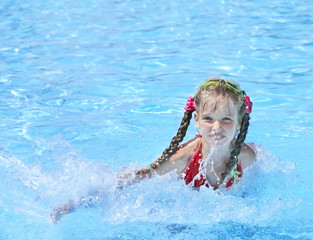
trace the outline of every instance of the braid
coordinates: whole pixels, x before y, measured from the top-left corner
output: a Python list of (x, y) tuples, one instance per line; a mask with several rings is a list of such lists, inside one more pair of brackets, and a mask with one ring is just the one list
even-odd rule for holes
[[(240, 132), (236, 140), (234, 148), (231, 153), (230, 158), (227, 164), (226, 165), (224, 172), (222, 172), (221, 176), (218, 182), (219, 185), (222, 184), (225, 179), (235, 165), (242, 148), (242, 146), (246, 137), (249, 125), (250, 116), (246, 113), (243, 118), (241, 127)], [(213, 190), (217, 190), (219, 186), (215, 186)]]
[(167, 160), (168, 160), (169, 157), (177, 151), (180, 142), (181, 143), (182, 142), (185, 136), (192, 117), (192, 111), (185, 111), (184, 116), (182, 120), (179, 128), (176, 135), (173, 137), (171, 142), (168, 148), (165, 149), (162, 154), (154, 163), (155, 167), (159, 166), (161, 164)]

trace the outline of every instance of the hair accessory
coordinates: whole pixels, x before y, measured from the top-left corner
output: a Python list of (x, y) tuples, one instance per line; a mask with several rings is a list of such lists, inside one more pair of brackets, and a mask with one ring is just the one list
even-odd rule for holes
[(222, 183), (219, 179), (218, 181), (214, 186), (213, 190), (217, 190), (221, 185)]
[(250, 102), (250, 98), (248, 95), (244, 97), (245, 106), (246, 106), (245, 112), (248, 114), (250, 114), (252, 111), (252, 105), (253, 105), (251, 101)]
[(209, 80), (204, 82), (200, 87), (208, 87), (216, 85), (221, 82), (223, 82), (229, 90), (230, 90), (236, 93), (241, 94), (242, 94), (242, 91), (239, 86), (235, 81), (229, 80), (227, 80), (222, 78), (220, 79), (215, 79)]
[(187, 111), (191, 111), (192, 112), (196, 110), (195, 105), (194, 99), (193, 97), (189, 97), (187, 101), (186, 105), (184, 109)]
[(154, 163), (151, 163), (149, 166), (149, 168), (151, 171), (156, 169), (157, 167), (158, 166)]

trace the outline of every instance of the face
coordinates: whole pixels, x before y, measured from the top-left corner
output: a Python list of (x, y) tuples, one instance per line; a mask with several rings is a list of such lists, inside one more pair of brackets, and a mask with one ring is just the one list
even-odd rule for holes
[(213, 96), (205, 102), (195, 114), (195, 122), (196, 126), (199, 130), (203, 140), (211, 146), (216, 147), (223, 146), (231, 143), (235, 136), (236, 130), (240, 130), (240, 124), (238, 121), (238, 110), (233, 101), (229, 97), (226, 101), (223, 97), (219, 96), (213, 97)]

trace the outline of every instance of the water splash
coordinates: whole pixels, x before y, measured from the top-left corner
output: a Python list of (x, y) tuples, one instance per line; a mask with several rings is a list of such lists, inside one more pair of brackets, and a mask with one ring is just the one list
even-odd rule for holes
[(16, 212), (33, 212), (38, 216), (45, 218), (48, 216), (47, 212), (51, 212), (53, 208), (68, 201), (70, 199), (76, 202), (83, 201), (83, 197), (87, 198), (96, 192), (107, 191), (112, 191), (111, 189), (114, 184), (114, 174), (110, 168), (104, 164), (95, 164), (80, 157), (79, 153), (75, 151), (64, 141), (59, 140), (50, 144), (55, 159), (54, 164), (44, 165), (39, 163), (28, 165), (23, 164), (22, 161), (11, 155), (6, 150), (2, 149), (2, 153), (0, 157), (0, 165), (1, 179), (0, 184), (2, 191), (1, 196), (0, 207), (4, 209), (9, 208)]
[[(99, 163), (93, 163), (83, 158), (67, 144), (63, 141), (54, 142), (52, 149), (56, 158), (55, 168), (45, 169), (39, 165), (25, 165), (13, 156), (2, 154), (0, 158), (1, 180), (0, 184), (3, 189), (0, 204), (1, 209), (13, 208), (17, 214), (33, 216), (38, 220), (43, 219), (47, 220), (52, 209), (66, 202), (70, 199), (86, 207), (92, 206), (104, 215), (98, 216), (100, 221), (110, 224), (119, 224), (137, 222), (183, 224), (205, 224), (209, 226), (229, 221), (239, 224), (252, 223), (259, 226), (266, 225), (270, 220), (272, 224), (279, 223), (294, 206), (298, 206), (302, 202), (294, 198), (293, 193), (286, 193), (285, 189), (293, 180), (293, 171), (295, 167), (292, 163), (284, 163), (259, 147), (258, 151), (257, 162), (245, 172), (241, 181), (228, 190), (222, 189), (214, 191), (210, 188), (202, 187), (198, 192), (190, 188), (173, 173), (147, 179), (122, 189), (118, 188), (116, 175), (109, 166)], [(82, 214), (82, 211), (90, 212), (91, 210), (81, 208), (68, 216), (64, 216), (65, 220), (76, 214)]]

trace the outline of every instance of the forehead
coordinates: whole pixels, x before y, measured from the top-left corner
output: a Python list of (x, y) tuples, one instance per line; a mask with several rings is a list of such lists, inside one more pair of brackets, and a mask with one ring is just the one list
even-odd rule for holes
[(201, 114), (220, 113), (227, 115), (233, 115), (237, 114), (237, 107), (236, 107), (234, 102), (230, 97), (220, 96), (213, 96), (206, 99), (206, 100), (202, 102), (202, 106), (200, 106), (200, 112)]

